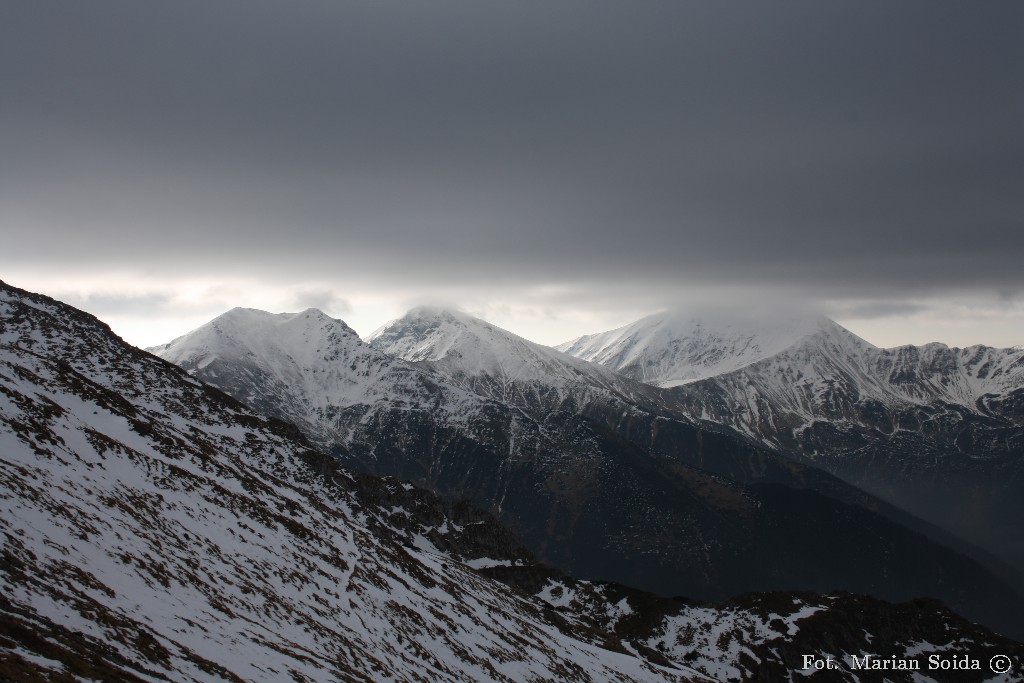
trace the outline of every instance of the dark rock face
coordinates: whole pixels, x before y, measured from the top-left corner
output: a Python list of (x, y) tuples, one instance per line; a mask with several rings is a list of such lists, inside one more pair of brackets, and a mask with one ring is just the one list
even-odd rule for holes
[[(456, 430), (413, 420), (403, 413), (397, 425), (371, 421), (361, 437), (374, 444), (374, 459), (360, 462), (362, 468), (415, 482), (449, 497), (465, 497), (497, 514), (538, 556), (574, 575), (621, 582), (665, 595), (718, 599), (746, 591), (788, 589), (830, 590), (837, 587), (890, 599), (907, 599), (920, 595), (937, 595), (973, 616), (1001, 611), (1001, 589), (977, 583), (977, 565), (872, 511), (820, 491), (855, 497), (849, 488), (821, 473), (720, 435), (677, 424), (670, 439), (677, 457), (653, 456), (647, 450), (572, 415), (553, 415), (544, 428), (564, 436), (564, 441), (544, 440), (536, 433), (516, 433), (516, 459), (503, 458), (500, 448), (510, 441), (508, 425), (490, 427), (499, 448), (468, 440)], [(713, 463), (709, 471), (684, 462), (680, 453)], [(998, 623), (1013, 622), (1007, 610)]]

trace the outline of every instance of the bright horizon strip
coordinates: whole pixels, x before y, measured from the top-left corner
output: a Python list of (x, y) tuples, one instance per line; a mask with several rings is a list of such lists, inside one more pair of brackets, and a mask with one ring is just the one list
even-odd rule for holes
[[(364, 291), (320, 305), (314, 300), (302, 302), (302, 294), (311, 287), (298, 284), (293, 290), (243, 279), (193, 279), (163, 282), (131, 277), (41, 277), (15, 272), (14, 277), (0, 276), (8, 284), (52, 297), (96, 315), (129, 343), (144, 348), (166, 343), (205, 324), (234, 307), (254, 308), (274, 313), (293, 312), (315, 307), (351, 326), (362, 338), (419, 304), (438, 305), (438, 299), (416, 291), (397, 289), (377, 293)], [(949, 301), (944, 303), (924, 301), (919, 312), (873, 318), (850, 315), (848, 301), (823, 306), (825, 315), (869, 342), (882, 348), (938, 342), (955, 347), (982, 345), (1004, 348), (1024, 345), (1024, 306), (1010, 302)], [(537, 343), (553, 346), (587, 334), (600, 333), (627, 325), (646, 316), (666, 309), (662, 306), (600, 309), (594, 306), (571, 307), (563, 301), (545, 307), (540, 295), (516, 297), (499, 292), (486, 298), (469, 286), (445, 289), (442, 306), (456, 308)], [(944, 314), (934, 312), (941, 304)]]

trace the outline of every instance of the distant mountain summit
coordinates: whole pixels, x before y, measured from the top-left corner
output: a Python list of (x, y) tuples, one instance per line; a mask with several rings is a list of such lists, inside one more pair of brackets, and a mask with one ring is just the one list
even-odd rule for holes
[(609, 332), (587, 335), (554, 347), (567, 354), (611, 368), (633, 379), (661, 387), (671, 387), (730, 372), (773, 356), (811, 337), (836, 337), (851, 345), (871, 346), (823, 316), (755, 316), (702, 318), (680, 313), (658, 313)]
[(336, 353), (346, 345), (359, 346), (359, 336), (342, 321), (329, 317), (320, 310), (312, 308), (296, 313), (271, 314), (260, 310), (248, 308), (234, 308), (201, 327), (166, 344), (148, 350), (171, 354), (180, 359), (187, 359), (203, 367), (219, 361), (234, 361), (245, 355), (254, 354), (281, 362), (289, 360), (304, 366), (310, 366), (320, 362), (337, 360), (338, 356), (328, 355), (327, 348)]
[(577, 381), (582, 371), (598, 374), (586, 365), (546, 347), (534, 343), (465, 313), (449, 309), (426, 307), (418, 307), (383, 326), (368, 336), (366, 341), (375, 348), (410, 362), (429, 361), (436, 366), (442, 365), (467, 376), (488, 376), (497, 380), (530, 381), (553, 376), (571, 381)]
[(617, 396), (626, 400), (658, 401), (657, 392), (651, 392), (642, 383), (632, 382), (620, 374), (526, 339), (463, 312), (435, 307), (418, 307), (381, 327), (366, 339), (373, 348), (441, 374), (448, 381), (469, 391), (524, 408), (557, 409), (567, 402), (576, 406)]

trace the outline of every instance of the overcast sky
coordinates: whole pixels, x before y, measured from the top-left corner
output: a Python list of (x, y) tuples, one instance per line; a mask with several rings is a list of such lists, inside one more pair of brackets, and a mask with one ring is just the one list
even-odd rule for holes
[(419, 1), (279, 0), (141, 2), (8, 0), (0, 8), (0, 279), (85, 307), (138, 345), (163, 342), (238, 304), (277, 311), (319, 306), (365, 334), (415, 303), (452, 303), (545, 344), (617, 326), (664, 307), (778, 303), (816, 306), (879, 346), (936, 340), (957, 344), (1024, 344), (1024, 2), (746, 2), (514, 0)]

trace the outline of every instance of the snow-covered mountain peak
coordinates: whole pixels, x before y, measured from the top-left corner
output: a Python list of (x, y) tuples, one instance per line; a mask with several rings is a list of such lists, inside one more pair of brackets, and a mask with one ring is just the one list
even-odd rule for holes
[(399, 319), (391, 321), (367, 339), (373, 347), (412, 362), (425, 361), (438, 361), (455, 355), (463, 365), (468, 364), (483, 370), (502, 364), (503, 360), (537, 352), (532, 343), (513, 334), (467, 314), (448, 309), (429, 307), (416, 307)]
[(233, 360), (254, 354), (271, 356), (286, 356), (306, 364), (334, 357), (339, 346), (358, 346), (362, 343), (355, 331), (342, 321), (329, 316), (314, 307), (297, 313), (272, 313), (252, 308), (234, 308), (202, 326), (168, 343), (147, 350), (179, 364), (187, 360), (189, 364), (202, 368), (218, 359)]
[(755, 363), (808, 340), (827, 345), (869, 345), (825, 316), (761, 313), (737, 315), (710, 315), (698, 316), (677, 312), (661, 312), (609, 332), (585, 336), (555, 347), (571, 355), (615, 369), (634, 379), (664, 387), (676, 386), (732, 371)]
[(358, 339), (358, 335), (343, 320), (332, 318), (317, 308), (309, 308), (300, 312), (275, 314), (256, 309), (244, 308), (234, 308), (212, 321), (215, 326), (241, 333), (259, 332), (264, 333), (272, 331), (282, 338), (299, 336), (305, 337), (322, 330), (325, 334), (335, 334)]
[(400, 318), (390, 321), (369, 335), (366, 341), (373, 346), (411, 362), (440, 360), (460, 347), (493, 333), (493, 328), (486, 322), (464, 313), (446, 308), (427, 306), (417, 306)]
[(347, 437), (332, 426), (340, 412), (356, 406), (361, 410), (374, 403), (398, 404), (397, 397), (415, 397), (427, 404), (458, 402), (462, 393), (452, 387), (442, 388), (427, 370), (416, 368), (368, 345), (346, 324), (315, 309), (294, 313), (274, 314), (251, 309), (233, 309), (207, 324), (167, 344), (149, 349), (153, 353), (184, 368), (198, 378), (234, 395), (250, 405), (305, 428), (307, 435), (325, 442), (342, 442)]
[(418, 307), (374, 332), (366, 341), (375, 348), (410, 362), (427, 362), (461, 384), (460, 378), (473, 378), (475, 391), (480, 389), (475, 380), (487, 378), (501, 382), (535, 382), (545, 385), (585, 381), (606, 385), (620, 381), (615, 374), (548, 347), (533, 342), (464, 312), (432, 307)]

